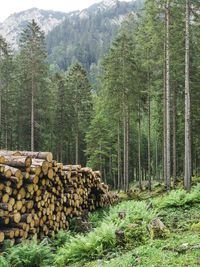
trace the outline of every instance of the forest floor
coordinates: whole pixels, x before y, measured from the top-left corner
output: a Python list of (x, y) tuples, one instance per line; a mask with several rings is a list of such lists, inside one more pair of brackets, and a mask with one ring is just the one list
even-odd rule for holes
[[(106, 266), (115, 267), (129, 267), (133, 266), (156, 267), (179, 266), (186, 266), (191, 267), (200, 266), (200, 179), (195, 177), (191, 193), (188, 193), (182, 189), (173, 190), (169, 193), (165, 191), (165, 186), (154, 182), (151, 193), (147, 190), (139, 191), (135, 185), (129, 194), (119, 193), (120, 199), (118, 203), (112, 206), (92, 212), (89, 217), (92, 227), (89, 231), (82, 233), (78, 233), (74, 231), (75, 219), (71, 221), (70, 231), (66, 232), (60, 231), (52, 240), (45, 240), (39, 244), (33, 243), (17, 246), (6, 250), (3, 257), (0, 257), (0, 267), (22, 267), (53, 266), (62, 267), (66, 266), (79, 267), (102, 267)], [(161, 222), (159, 226), (150, 223), (156, 219)]]
[[(58, 263), (62, 266), (69, 266), (102, 267), (106, 266), (115, 267), (147, 266), (151, 267), (172, 266), (189, 266), (191, 267), (200, 266), (200, 186), (199, 179), (194, 178), (191, 194), (181, 189), (177, 189), (169, 193), (165, 192), (165, 186), (158, 183), (154, 183), (151, 193), (147, 190), (139, 191), (135, 185), (129, 194), (119, 193), (120, 201), (117, 205), (94, 212), (90, 215), (90, 219), (93, 223), (94, 227), (92, 231), (86, 234), (76, 234), (70, 241), (67, 246), (58, 250)], [(166, 228), (163, 232), (155, 229), (150, 233), (147, 228), (150, 222), (155, 218), (159, 218)], [(181, 181), (176, 187), (181, 187)], [(121, 235), (118, 239), (117, 232)]]

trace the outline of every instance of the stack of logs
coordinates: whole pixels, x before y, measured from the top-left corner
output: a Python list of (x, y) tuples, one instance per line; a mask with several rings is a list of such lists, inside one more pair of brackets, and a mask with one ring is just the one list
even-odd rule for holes
[(52, 159), (52, 153), (48, 152), (6, 151), (0, 149), (0, 249), (6, 239), (10, 239), (12, 244), (17, 244), (28, 238), (40, 239), (46, 236), (50, 236), (62, 229), (67, 230), (69, 225), (69, 220), (74, 216), (79, 216), (84, 209), (91, 211), (97, 208), (114, 203), (118, 197), (108, 192), (108, 186), (101, 182), (100, 173), (93, 171), (89, 168), (83, 168), (79, 165), (64, 165)]

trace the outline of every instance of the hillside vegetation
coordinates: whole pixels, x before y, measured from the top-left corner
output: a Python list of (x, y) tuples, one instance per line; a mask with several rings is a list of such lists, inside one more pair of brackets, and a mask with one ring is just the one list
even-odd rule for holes
[[(140, 201), (132, 200), (123, 200), (116, 205), (91, 213), (89, 220), (93, 223), (93, 227), (89, 232), (81, 233), (74, 232), (74, 221), (71, 221), (71, 230), (66, 232), (61, 231), (58, 235), (54, 236), (51, 240), (45, 239), (39, 244), (32, 242), (15, 246), (7, 249), (0, 258), (0, 266), (4, 267), (39, 266), (106, 266), (167, 266), (199, 266), (200, 262), (200, 245), (199, 241), (200, 231), (200, 218), (199, 214), (200, 196), (200, 183), (197, 183), (192, 189), (190, 194), (181, 189), (149, 198), (148, 192), (137, 192), (145, 199)], [(159, 230), (155, 227), (149, 227), (154, 219), (159, 219), (164, 225), (164, 230)], [(158, 188), (156, 184), (151, 193), (153, 195), (157, 194)]]

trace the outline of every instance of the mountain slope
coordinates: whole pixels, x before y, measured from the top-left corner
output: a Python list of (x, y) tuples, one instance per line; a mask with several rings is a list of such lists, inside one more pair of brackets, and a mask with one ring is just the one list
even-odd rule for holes
[(10, 15), (4, 22), (0, 24), (0, 35), (2, 35), (10, 44), (15, 50), (18, 49), (18, 43), (20, 36), (20, 35), (27, 23), (33, 19), (35, 19), (36, 22), (46, 34), (59, 24), (65, 19), (66, 15), (66, 13), (51, 11), (42, 10), (35, 8), (31, 9)]
[(49, 10), (42, 10), (35, 8), (13, 14), (7, 18), (4, 22), (0, 24), (0, 33), (10, 44), (16, 51), (20, 47), (18, 47), (20, 35), (27, 23), (34, 19), (45, 33), (46, 37), (49, 63), (53, 72), (61, 69), (66, 70), (76, 61), (79, 61), (90, 74), (95, 76), (98, 70), (98, 62), (103, 57), (121, 24), (122, 21), (131, 13), (135, 13), (141, 7), (144, 0), (103, 0), (102, 2), (94, 4), (88, 8), (81, 11), (76, 11), (68, 13), (57, 12)]
[(67, 16), (65, 20), (51, 31), (47, 36), (48, 60), (53, 71), (60, 69), (66, 69), (77, 60), (90, 72), (96, 71), (99, 59), (101, 59), (107, 51), (107, 49), (117, 32), (123, 20), (127, 18), (128, 14), (137, 12), (142, 6), (143, 0), (135, 0), (127, 2), (123, 2), (116, 0), (105, 0), (101, 2), (70, 16)]

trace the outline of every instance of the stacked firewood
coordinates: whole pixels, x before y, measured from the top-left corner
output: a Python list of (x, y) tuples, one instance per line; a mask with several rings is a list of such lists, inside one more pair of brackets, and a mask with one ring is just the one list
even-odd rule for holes
[(112, 204), (117, 200), (117, 196), (108, 192), (108, 186), (101, 182), (100, 172), (96, 172), (89, 168), (83, 168), (79, 165), (64, 165), (53, 160), (52, 153), (48, 152), (6, 151), (0, 149), (0, 245), (2, 245), (6, 239), (10, 239), (14, 245), (28, 238), (39, 239), (45, 236), (50, 236), (62, 229), (67, 230), (69, 225), (69, 220), (74, 216), (79, 216), (85, 208), (90, 211), (94, 210), (99, 207), (103, 207)]

